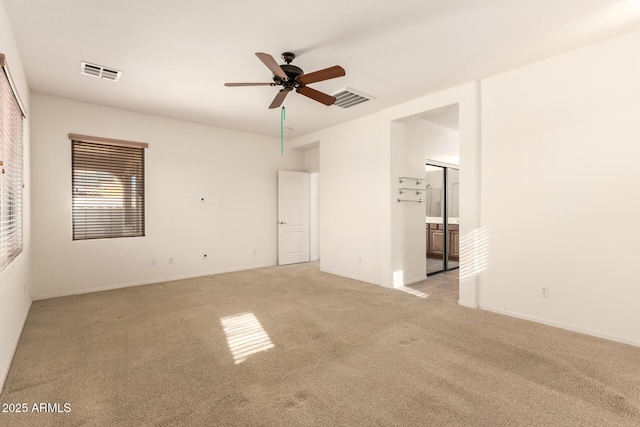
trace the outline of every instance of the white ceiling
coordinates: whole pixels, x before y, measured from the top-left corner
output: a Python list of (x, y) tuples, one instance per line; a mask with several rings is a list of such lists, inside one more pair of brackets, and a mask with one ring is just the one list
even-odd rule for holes
[(455, 131), (459, 131), (459, 108), (458, 104), (451, 105), (439, 108), (426, 112), (420, 116), (423, 119), (440, 125), (448, 128)]
[[(292, 92), (286, 100), (286, 126), (294, 129), (286, 136), (294, 137), (369, 114), (421, 96), (498, 73), (640, 28), (640, 0), (396, 0), (389, 2), (331, 0), (294, 2), (187, 0), (178, 1), (160, 0), (0, 0), (5, 3), (32, 91), (49, 95), (272, 136), (279, 135), (280, 111), (267, 109), (278, 87), (223, 87), (224, 82), (269, 82), (272, 74), (253, 54), (259, 51), (270, 53), (280, 62), (279, 54), (289, 50), (299, 55), (293, 63), (308, 72), (338, 64), (346, 68), (346, 77), (313, 84), (313, 88), (329, 93), (347, 86), (377, 98), (352, 108), (328, 107)], [(123, 74), (118, 84), (80, 75), (81, 60), (121, 70)]]

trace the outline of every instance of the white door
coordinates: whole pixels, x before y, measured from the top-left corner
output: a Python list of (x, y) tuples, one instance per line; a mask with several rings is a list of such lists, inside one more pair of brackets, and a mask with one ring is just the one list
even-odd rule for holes
[(278, 171), (278, 264), (282, 265), (305, 262), (309, 262), (309, 174), (304, 172)]

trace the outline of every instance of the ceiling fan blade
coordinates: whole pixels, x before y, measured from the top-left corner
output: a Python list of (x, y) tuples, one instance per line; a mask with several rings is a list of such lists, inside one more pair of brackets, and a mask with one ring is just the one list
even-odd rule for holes
[(287, 75), (277, 63), (273, 57), (269, 54), (260, 52), (256, 52), (255, 55), (271, 70), (274, 75), (286, 80), (288, 79)]
[(322, 92), (316, 90), (306, 86), (302, 86), (297, 89), (297, 92), (301, 94), (319, 102), (325, 105), (329, 106), (335, 103), (336, 99), (335, 97)]
[(287, 95), (290, 91), (282, 89), (278, 93), (273, 100), (270, 106), (268, 107), (271, 109), (280, 107), (284, 101)]
[(335, 78), (345, 76), (346, 72), (341, 66), (334, 66), (328, 68), (302, 75), (298, 77), (297, 81), (303, 84), (309, 84), (317, 82)]
[(253, 86), (275, 86), (275, 83), (225, 83), (224, 86), (230, 87), (234, 87)]

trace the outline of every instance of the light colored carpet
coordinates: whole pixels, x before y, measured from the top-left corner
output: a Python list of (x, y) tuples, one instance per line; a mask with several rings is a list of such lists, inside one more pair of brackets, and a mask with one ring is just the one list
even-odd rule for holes
[[(317, 263), (282, 266), (33, 302), (0, 402), (7, 403), (51, 403), (70, 404), (70, 413), (0, 414), (0, 426), (70, 425), (113, 426), (118, 425), (327, 426), (640, 426), (640, 348), (629, 346), (482, 311), (464, 308), (434, 294), (425, 298), (319, 272)], [(245, 362), (235, 363), (220, 319), (244, 313), (253, 315), (258, 322), (252, 329), (264, 342), (266, 334), (274, 347), (246, 356)]]

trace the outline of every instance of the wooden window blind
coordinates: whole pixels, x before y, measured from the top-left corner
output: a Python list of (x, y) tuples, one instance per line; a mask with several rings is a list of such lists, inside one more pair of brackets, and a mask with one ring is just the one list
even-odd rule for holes
[(23, 199), (23, 119), (25, 115), (6, 63), (5, 56), (0, 53), (0, 194), (0, 271), (4, 270), (22, 251), (23, 243), (22, 203)]
[(69, 134), (72, 144), (72, 206), (73, 240), (81, 240), (145, 236), (145, 149), (148, 144)]

